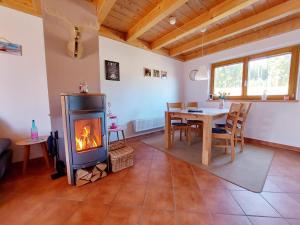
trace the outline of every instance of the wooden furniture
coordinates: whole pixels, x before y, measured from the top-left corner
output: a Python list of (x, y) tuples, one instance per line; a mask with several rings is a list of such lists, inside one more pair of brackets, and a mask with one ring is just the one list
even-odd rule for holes
[[(245, 142), (244, 132), (245, 128), (246, 120), (251, 107), (252, 103), (241, 103), (241, 111), (239, 117), (239, 121), (238, 119), (236, 134), (235, 139), (235, 143), (236, 145), (239, 141), (241, 144), (241, 151), (243, 151)], [(225, 128), (225, 124), (216, 124), (216, 127), (219, 128)], [(234, 105), (231, 105), (230, 112), (233, 111), (234, 111)]]
[(41, 136), (35, 139), (33, 139), (29, 138), (21, 140), (15, 143), (17, 144), (15, 145), (24, 146), (24, 156), (23, 169), (23, 173), (25, 173), (27, 168), (28, 162), (30, 157), (30, 153), (31, 145), (35, 145), (38, 144), (41, 146), (42, 150), (43, 156), (45, 160), (47, 167), (50, 168), (50, 164), (48, 156), (47, 145), (47, 136)]
[[(234, 112), (235, 108), (236, 110), (236, 105), (238, 105), (234, 103), (232, 104), (231, 105), (229, 110), (229, 114), (231, 112)], [(218, 128), (223, 128), (224, 129), (226, 124), (224, 123), (219, 123), (215, 124), (215, 127)]]
[[(189, 127), (190, 125), (186, 123), (184, 123), (182, 118), (178, 117), (171, 117), (171, 129), (172, 143), (174, 143), (175, 133), (178, 129), (180, 132), (180, 142), (182, 139), (182, 133), (184, 130), (185, 137), (186, 135), (186, 139), (188, 142), (189, 132), (190, 132)], [(180, 102), (175, 102), (177, 103), (167, 103), (167, 111), (179, 111), (184, 109), (184, 103)]]
[[(187, 122), (191, 127), (191, 129), (189, 130), (193, 131), (200, 136), (202, 135), (202, 121), (192, 120), (187, 120)], [(199, 107), (199, 106), (198, 102), (188, 102), (186, 105), (186, 109), (198, 109)]]
[(188, 110), (166, 111), (165, 114), (165, 148), (170, 150), (171, 146), (171, 118), (174, 117), (190, 120), (198, 120), (203, 122), (203, 133), (202, 156), (202, 163), (207, 166), (210, 162), (211, 158), (211, 144), (212, 128), (212, 124), (213, 120), (225, 116), (228, 111), (229, 110), (225, 109), (203, 108), (201, 108), (202, 112), (199, 112), (189, 113)]
[(119, 132), (121, 132), (122, 136), (122, 140), (123, 140), (125, 144), (126, 140), (123, 127), (119, 126), (118, 127), (113, 129), (109, 128), (108, 131), (108, 144), (110, 144), (110, 141), (111, 133), (116, 133), (118, 141), (120, 141)]
[(177, 102), (173, 103), (167, 103), (167, 111), (174, 110), (180, 110), (184, 109), (184, 104), (181, 102)]
[(186, 139), (187, 142), (190, 143), (190, 137), (191, 133), (190, 135), (191, 129), (190, 131), (191, 125), (187, 123), (178, 122), (180, 123), (178, 123), (174, 122), (176, 123), (171, 123), (171, 138), (172, 142), (171, 142), (173, 145), (175, 137), (175, 133), (178, 129), (180, 132), (180, 142), (182, 139), (182, 132), (184, 132)]
[(186, 108), (199, 108), (198, 102), (189, 102), (186, 104)]
[(224, 147), (226, 152), (229, 147), (231, 148), (231, 160), (233, 161), (235, 158), (235, 138), (236, 134), (237, 126), (242, 105), (240, 104), (233, 104), (232, 103), (230, 112), (227, 115), (225, 127), (224, 129), (220, 128), (213, 128), (212, 131), (212, 138), (221, 140), (220, 139), (225, 141), (225, 145), (220, 144), (216, 145), (212, 145), (215, 147)]
[(240, 115), (239, 114), (239, 119), (237, 125), (237, 129), (235, 139), (235, 143), (236, 145), (239, 141), (241, 144), (241, 151), (243, 151), (244, 150), (245, 140), (244, 132), (247, 118), (251, 107), (252, 103), (242, 103)]

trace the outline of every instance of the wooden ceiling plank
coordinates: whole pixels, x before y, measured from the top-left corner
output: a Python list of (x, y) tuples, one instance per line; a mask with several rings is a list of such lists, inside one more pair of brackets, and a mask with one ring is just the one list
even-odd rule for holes
[(208, 34), (203, 37), (203, 44), (202, 41), (202, 37), (197, 38), (193, 40), (170, 49), (170, 55), (173, 56), (179, 55), (186, 52), (193, 50), (208, 44), (236, 35), (255, 28), (269, 23), (287, 16), (291, 15), (295, 13), (300, 12), (300, 0), (290, 0), (266, 10), (262, 12), (249, 17), (238, 22), (228, 26), (220, 29)]
[(137, 38), (147, 31), (167, 16), (187, 2), (189, 0), (163, 0), (160, 2), (148, 13), (133, 26), (129, 29), (127, 36), (127, 41), (131, 41)]
[(41, 16), (41, 14), (38, 14), (36, 10), (34, 9), (31, 1), (25, 2), (19, 2), (11, 0), (1, 0), (0, 2), (0, 6), (4, 6), (15, 10), (21, 11), (28, 14), (36, 16)]
[[(203, 56), (211, 54), (229, 49), (253, 42), (261, 40), (282, 34), (288, 32), (295, 30), (300, 29), (300, 18), (296, 18), (282, 23), (259, 30), (231, 40), (220, 43), (214, 46), (208, 48), (204, 50)], [(202, 56), (202, 51), (197, 51), (190, 54), (183, 56), (184, 60), (186, 61), (194, 59)]]
[(37, 14), (41, 15), (41, 0), (32, 0), (32, 5), (35, 10), (36, 10)]
[(199, 29), (204, 28), (214, 23), (223, 19), (228, 16), (233, 14), (253, 4), (259, 0), (226, 0), (204, 13), (176, 29), (170, 32), (158, 39), (154, 41), (150, 46), (154, 49), (158, 49), (168, 44), (186, 36), (194, 32)]
[[(104, 26), (101, 26), (99, 30), (99, 35), (121, 42), (146, 50), (154, 52), (151, 48), (149, 43), (145, 41), (138, 39), (133, 40), (132, 42), (127, 42), (126, 39), (126, 33), (120, 32)], [(165, 49), (154, 50), (155, 53), (169, 57), (169, 51)], [(181, 56), (179, 56), (174, 58), (181, 61), (183, 60)]]
[(98, 21), (100, 25), (102, 24), (107, 16), (111, 10), (113, 6), (117, 0), (98, 0), (97, 7), (97, 11)]

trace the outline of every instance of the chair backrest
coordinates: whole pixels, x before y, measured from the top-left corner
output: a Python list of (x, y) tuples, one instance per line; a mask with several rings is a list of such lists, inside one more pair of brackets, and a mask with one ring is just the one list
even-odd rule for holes
[(245, 125), (247, 117), (251, 107), (252, 103), (242, 103), (241, 111), (240, 113), (240, 117), (238, 121), (238, 129), (244, 130)]
[(178, 110), (184, 109), (184, 104), (181, 102), (178, 102), (174, 103), (167, 103), (167, 110), (170, 111), (170, 109), (180, 109)]
[(243, 104), (239, 104), (233, 103), (231, 106), (229, 113), (227, 115), (225, 127), (226, 130), (233, 135), (236, 133), (237, 126), (240, 116), (242, 105)]
[(238, 103), (232, 103), (230, 107), (229, 113), (230, 112), (236, 112), (237, 110), (241, 110), (241, 108), (242, 104)]
[(199, 102), (189, 102), (186, 104), (186, 108), (199, 108), (198, 103)]

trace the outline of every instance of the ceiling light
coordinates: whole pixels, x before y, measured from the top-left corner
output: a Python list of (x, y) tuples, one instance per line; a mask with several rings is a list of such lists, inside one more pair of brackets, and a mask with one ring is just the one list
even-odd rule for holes
[(189, 75), (190, 80), (195, 81), (199, 81), (208, 80), (208, 69), (205, 65), (201, 65), (198, 69), (192, 70)]
[[(191, 71), (189, 75), (190, 80), (195, 81), (209, 80), (208, 79), (208, 69), (206, 65), (199, 65), (201, 66), (197, 69)], [(207, 29), (205, 28), (203, 28), (200, 30), (202, 34), (202, 41), (201, 48), (202, 52), (201, 57), (203, 57), (203, 43), (204, 33), (205, 33)]]
[(170, 25), (175, 25), (176, 23), (176, 17), (170, 17), (169, 20)]

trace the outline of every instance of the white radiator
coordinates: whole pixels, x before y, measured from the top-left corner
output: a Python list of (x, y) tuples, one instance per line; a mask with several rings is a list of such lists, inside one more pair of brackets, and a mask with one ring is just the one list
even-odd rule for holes
[(161, 128), (164, 127), (164, 118), (154, 118), (152, 119), (141, 119), (135, 120), (133, 121), (134, 131), (137, 132), (145, 131), (153, 129)]

